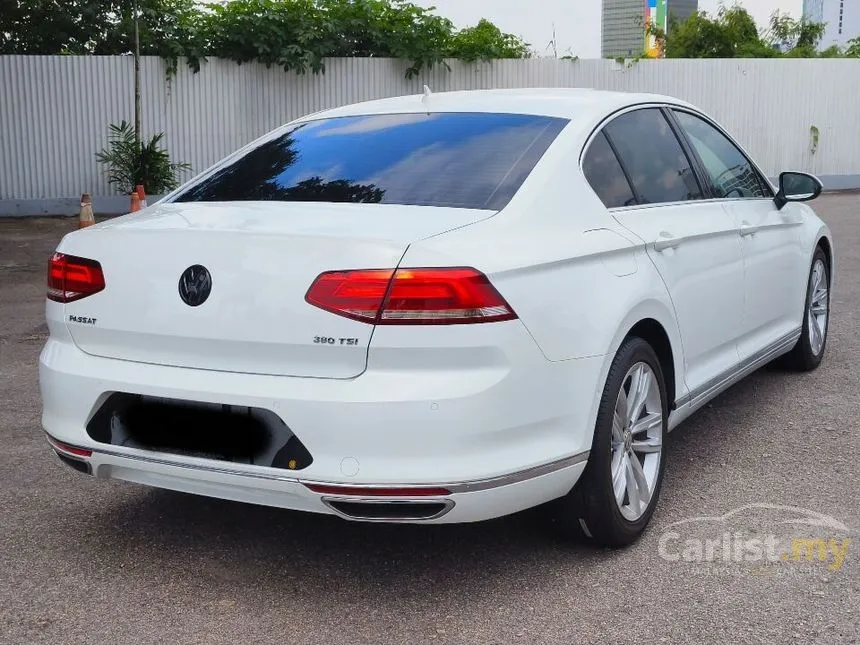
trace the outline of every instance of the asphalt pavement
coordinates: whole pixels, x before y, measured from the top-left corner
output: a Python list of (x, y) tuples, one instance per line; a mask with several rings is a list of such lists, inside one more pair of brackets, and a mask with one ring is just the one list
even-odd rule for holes
[[(48, 447), (40, 428), (36, 362), (47, 333), (42, 319), (46, 262), (62, 235), (77, 226), (71, 219), (0, 220), (0, 643), (218, 644), (222, 643), (337, 644), (438, 643), (768, 643), (860, 643), (860, 336), (860, 194), (827, 194), (813, 204), (833, 229), (839, 265), (826, 358), (818, 371), (801, 375), (765, 368), (729, 390), (671, 434), (661, 501), (648, 531), (635, 546), (614, 552), (565, 542), (547, 528), (539, 511), (470, 526), (395, 526), (347, 523), (339, 519), (222, 501), (85, 477), (61, 464)], [(726, 544), (773, 535), (799, 538), (821, 536), (828, 548), (793, 554), (734, 553)]]

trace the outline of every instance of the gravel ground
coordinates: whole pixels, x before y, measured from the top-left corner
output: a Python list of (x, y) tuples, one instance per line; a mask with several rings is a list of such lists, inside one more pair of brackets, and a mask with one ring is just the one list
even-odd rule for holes
[[(860, 370), (860, 340), (855, 330), (860, 314), (860, 196), (843, 194), (822, 197), (815, 206), (834, 231), (840, 264), (827, 357), (818, 372), (800, 375), (765, 368), (724, 394), (672, 434), (662, 498), (649, 530), (635, 546), (618, 552), (565, 543), (545, 528), (538, 511), (476, 525), (425, 527), (348, 524), (338, 519), (215, 500), (85, 477), (59, 464), (40, 432), (37, 357), (46, 335), (42, 314), (45, 262), (61, 236), (76, 225), (71, 219), (0, 220), (0, 489), (0, 643), (290, 643), (723, 643), (860, 643), (860, 474)], [(691, 536), (791, 534), (800, 538), (821, 532), (849, 549), (839, 569), (834, 562), (671, 560)], [(723, 523), (673, 523), (698, 516), (720, 516), (750, 503), (801, 507), (835, 518), (827, 528), (782, 523), (795, 511), (749, 507)]]

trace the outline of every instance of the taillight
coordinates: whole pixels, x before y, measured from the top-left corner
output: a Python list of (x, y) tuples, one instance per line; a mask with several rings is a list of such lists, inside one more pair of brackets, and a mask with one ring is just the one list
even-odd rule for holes
[(358, 270), (336, 271), (323, 273), (314, 281), (306, 295), (307, 302), (324, 310), (362, 322), (393, 325), (412, 324), (463, 324), (511, 320), (517, 317), (510, 306), (482, 273), (472, 268), (415, 268), (391, 270)]
[(105, 288), (104, 276), (99, 262), (84, 258), (58, 253), (54, 253), (49, 261), (47, 287), (47, 298), (57, 302), (66, 303), (81, 299), (101, 291)]

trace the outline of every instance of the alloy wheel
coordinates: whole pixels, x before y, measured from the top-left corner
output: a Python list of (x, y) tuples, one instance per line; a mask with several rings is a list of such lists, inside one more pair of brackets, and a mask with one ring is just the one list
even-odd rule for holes
[(808, 324), (810, 347), (813, 354), (817, 356), (821, 353), (826, 337), (829, 314), (829, 295), (827, 275), (827, 270), (823, 261), (819, 258), (814, 263), (810, 278), (810, 299), (808, 309)]
[(646, 362), (637, 362), (628, 371), (624, 378), (615, 404), (611, 440), (611, 475), (614, 498), (623, 517), (629, 521), (637, 521), (647, 511), (657, 481), (662, 454), (664, 419), (660, 388), (652, 368)]

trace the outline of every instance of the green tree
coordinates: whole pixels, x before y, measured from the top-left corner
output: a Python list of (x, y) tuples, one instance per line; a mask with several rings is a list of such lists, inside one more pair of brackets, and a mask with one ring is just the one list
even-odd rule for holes
[(722, 6), (714, 17), (702, 11), (695, 13), (683, 22), (671, 20), (667, 32), (657, 29), (650, 30), (662, 43), (666, 58), (767, 58), (780, 56), (791, 57), (833, 57), (845, 55), (837, 46), (818, 53), (817, 48), (824, 34), (824, 25), (796, 19), (787, 14), (776, 12), (772, 15), (767, 29), (760, 31), (751, 15), (740, 4), (728, 7)]
[(93, 53), (95, 38), (106, 31), (108, 25), (105, 12), (98, 2), (64, 2), (59, 8), (54, 0), (30, 0), (26, 3), (15, 0), (0, 0), (0, 54), (26, 54), (63, 53), (82, 54)]
[(446, 53), (448, 57), (469, 61), (496, 59), (525, 58), (530, 56), (529, 46), (519, 38), (502, 32), (497, 26), (485, 19), (481, 19), (475, 27), (465, 28), (453, 34)]
[[(453, 57), (469, 61), (528, 56), (528, 46), (518, 37), (503, 32), (484, 19), (477, 26), (457, 31), (450, 20), (404, 0), (233, 0), (207, 5), (191, 0), (139, 0), (141, 54), (161, 56), (169, 61), (174, 71), (177, 59), (184, 56), (196, 72), (207, 57), (222, 57), (241, 63), (255, 61), (293, 71), (322, 72), (324, 57), (391, 57), (409, 60), (408, 76)], [(127, 54), (133, 50), (133, 0), (0, 0), (0, 54)]]
[(740, 6), (736, 5), (729, 8), (722, 7), (718, 13), (718, 22), (725, 32), (729, 41), (734, 57), (751, 58), (771, 57), (775, 55), (775, 51), (760, 37), (758, 28), (754, 20), (747, 10)]
[(267, 66), (278, 65), (286, 71), (294, 70), (303, 71), (310, 69), (320, 71), (328, 37), (328, 25), (323, 19), (322, 13), (314, 0), (237, 0), (221, 5), (212, 5), (212, 12), (203, 18), (201, 26), (205, 55), (228, 58), (240, 64), (255, 61), (261, 62)]
[[(769, 29), (765, 33), (765, 38), (770, 45), (780, 50), (790, 57), (814, 57), (818, 55), (817, 47), (824, 35), (825, 25), (820, 23), (814, 23), (802, 20), (795, 20), (789, 15), (778, 11), (773, 13), (770, 19)], [(828, 58), (840, 50), (839, 49), (828, 48)]]
[(770, 57), (776, 54), (760, 37), (754, 19), (746, 10), (739, 6), (721, 7), (716, 16), (712, 17), (704, 12), (696, 12), (683, 22), (672, 22), (667, 33), (657, 33), (658, 38), (662, 38), (666, 58), (724, 58), (747, 57)]
[[(0, 54), (60, 54), (83, 55), (89, 54), (112, 55), (130, 53), (132, 47), (133, 25), (131, 0), (0, 0)], [(193, 37), (191, 21), (200, 13), (194, 0), (137, 0), (141, 13), (141, 50), (143, 54), (161, 55), (170, 51), (170, 41), (181, 40)]]
[(428, 10), (402, 0), (316, 0), (329, 19), (327, 32), (329, 40), (326, 49), (326, 56), (377, 56), (398, 58), (412, 61), (406, 75), (414, 75), (426, 66), (430, 67), (443, 61), (447, 54), (447, 45), (454, 28), (451, 21)]

